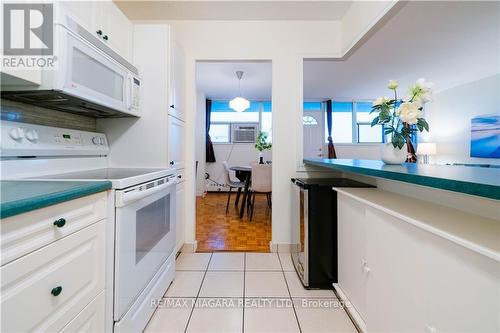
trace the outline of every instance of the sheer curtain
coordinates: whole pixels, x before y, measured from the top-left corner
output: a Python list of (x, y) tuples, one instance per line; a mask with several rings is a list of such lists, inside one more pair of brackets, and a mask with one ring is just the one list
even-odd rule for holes
[(336, 158), (336, 154), (332, 138), (332, 100), (327, 100), (326, 103), (326, 115), (327, 121), (328, 141), (328, 158), (333, 159), (331, 158)]
[(206, 162), (216, 162), (216, 160), (212, 141), (209, 132), (210, 131), (211, 117), (212, 101), (208, 99), (206, 101)]

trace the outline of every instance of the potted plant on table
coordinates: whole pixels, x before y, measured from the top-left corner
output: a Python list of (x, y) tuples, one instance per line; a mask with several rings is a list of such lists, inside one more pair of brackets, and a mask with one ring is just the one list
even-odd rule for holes
[(394, 98), (384, 97), (378, 97), (373, 103), (371, 114), (377, 111), (378, 115), (372, 121), (371, 126), (382, 125), (384, 130), (384, 135), (390, 135), (390, 141), (383, 146), (382, 151), (382, 161), (387, 164), (399, 164), (405, 162), (415, 163), (417, 159), (412, 142), (412, 137), (418, 132), (429, 131), (429, 126), (423, 115), (423, 108), (426, 103), (431, 101), (432, 87), (432, 83), (426, 82), (425, 79), (418, 79), (414, 85), (410, 86), (407, 97), (403, 98), (399, 98), (397, 92), (398, 84), (395, 80), (390, 80), (387, 87), (394, 92)]
[(272, 148), (272, 144), (268, 142), (267, 143), (268, 136), (267, 132), (259, 131), (257, 139), (255, 144), (255, 148), (259, 151), (259, 163), (264, 165), (262, 153), (265, 150), (271, 149)]

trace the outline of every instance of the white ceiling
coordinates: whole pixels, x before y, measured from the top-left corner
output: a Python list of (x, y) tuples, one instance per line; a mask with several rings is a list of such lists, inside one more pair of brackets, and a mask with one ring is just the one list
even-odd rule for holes
[(264, 0), (252, 1), (231, 0), (221, 1), (212, 1), (208, 0), (196, 1), (181, 0), (175, 1), (130, 1), (114, 0), (120, 8), (130, 19), (137, 20), (336, 20), (341, 19), (353, 1), (338, 1), (334, 0), (318, 1), (307, 0), (297, 1)]
[(333, 98), (339, 100), (370, 99), (389, 92), (385, 87), (389, 79), (398, 80), (404, 87), (420, 77), (424, 77), (428, 80), (434, 82), (436, 91), (442, 90), (471, 81), (498, 73), (500, 62), (500, 2), (449, 2), (445, 1), (427, 2), (409, 2), (394, 16), (390, 19), (345, 61), (306, 61), (304, 65), (304, 97), (308, 99), (316, 99)]
[(207, 98), (228, 100), (238, 96), (238, 81), (235, 72), (239, 70), (245, 71), (241, 81), (241, 92), (244, 97), (251, 100), (270, 100), (272, 92), (272, 66), (271, 62), (198, 62), (196, 68), (196, 77), (197, 87), (200, 91), (204, 92)]

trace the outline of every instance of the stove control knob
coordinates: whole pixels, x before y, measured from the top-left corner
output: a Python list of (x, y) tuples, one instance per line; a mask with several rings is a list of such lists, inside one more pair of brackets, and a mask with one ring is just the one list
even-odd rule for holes
[(105, 145), (105, 141), (104, 138), (100, 137), (102, 138), (99, 138), (99, 144), (101, 145)]
[(92, 139), (92, 143), (95, 145), (99, 145), (100, 141), (99, 143), (99, 137), (93, 137)]
[(39, 140), (39, 136), (37, 131), (35, 130), (30, 130), (26, 132), (26, 137), (30, 142), (35, 143)]
[(12, 128), (9, 134), (12, 139), (17, 141), (21, 141), (24, 136), (24, 131), (22, 128), (18, 127), (16, 128)]

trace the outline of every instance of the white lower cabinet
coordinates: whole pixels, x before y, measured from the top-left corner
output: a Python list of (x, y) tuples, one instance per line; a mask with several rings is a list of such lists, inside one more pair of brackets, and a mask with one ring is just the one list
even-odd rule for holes
[[(105, 253), (106, 221), (104, 213), (106, 210), (105, 193), (101, 193), (11, 217), (2, 222), (9, 222), (8, 226), (0, 230), (2, 243), (12, 240), (16, 250), (12, 260), (6, 262), (0, 267), (1, 283), (1, 332), (57, 332), (63, 330), (67, 332), (104, 332)], [(56, 227), (52, 222), (57, 218), (59, 222), (63, 216), (66, 222)], [(48, 230), (50, 226), (54, 231)]]
[(104, 290), (90, 303), (68, 324), (60, 331), (61, 333), (100, 332), (104, 332), (105, 296)]
[(184, 133), (185, 123), (174, 116), (168, 115), (168, 157), (170, 166), (177, 169), (184, 168)]
[(350, 310), (362, 331), (371, 332), (425, 332), (429, 333), (448, 332), (500, 332), (500, 265), (497, 261), (407, 222), (397, 216), (388, 213), (353, 197), (338, 192), (338, 204), (339, 278), (336, 287), (341, 295), (353, 305)]
[(422, 259), (423, 231), (383, 212), (370, 208), (365, 208), (366, 232), (366, 264), (365, 268), (367, 313), (366, 318), (366, 324), (368, 332), (424, 332), (425, 314), (424, 273)]
[(366, 321), (366, 275), (365, 271), (366, 265), (366, 251), (365, 247), (366, 241), (365, 211), (362, 204), (346, 196), (338, 195), (338, 212), (339, 216), (338, 223), (338, 262), (339, 268), (338, 279), (343, 291), (357, 311), (363, 321)]
[(184, 209), (185, 201), (185, 189), (184, 172), (179, 173), (182, 177), (180, 182), (176, 186), (176, 249), (175, 247), (176, 252), (180, 251), (184, 243), (185, 237), (185, 207)]

